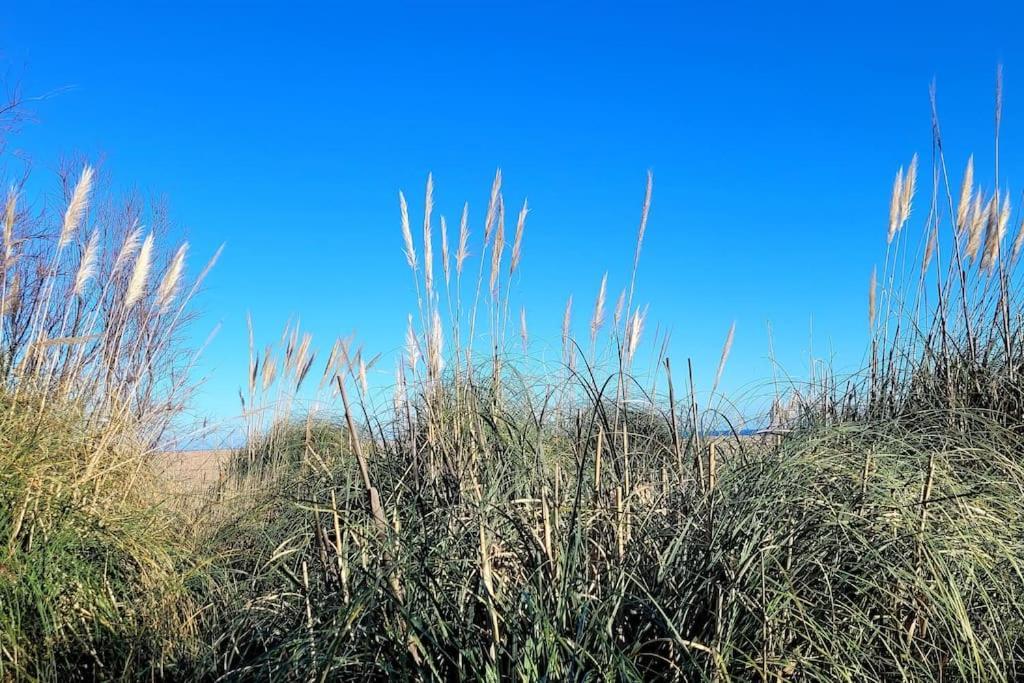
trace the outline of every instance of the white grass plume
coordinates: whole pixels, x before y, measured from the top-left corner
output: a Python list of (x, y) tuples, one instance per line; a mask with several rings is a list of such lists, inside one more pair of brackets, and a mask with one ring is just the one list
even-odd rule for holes
[(157, 290), (156, 306), (159, 311), (165, 312), (176, 297), (184, 270), (185, 259), (189, 246), (185, 241), (177, 250)]
[(99, 243), (99, 232), (94, 228), (82, 253), (81, 259), (76, 274), (72, 292), (74, 296), (82, 297), (88, 283), (95, 275), (96, 271), (98, 247)]
[(68, 245), (78, 227), (87, 208), (89, 199), (92, 189), (94, 173), (92, 167), (85, 165), (74, 189), (64, 215), (61, 230), (58, 241), (58, 248), (62, 249)]
[(130, 308), (144, 296), (152, 260), (153, 234), (149, 232), (143, 242), (134, 266), (125, 295), (125, 307)]

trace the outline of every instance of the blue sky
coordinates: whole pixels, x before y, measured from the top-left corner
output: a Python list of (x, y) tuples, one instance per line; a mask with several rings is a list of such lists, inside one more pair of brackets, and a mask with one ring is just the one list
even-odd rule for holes
[(889, 189), (896, 168), (917, 151), (927, 163), (930, 153), (928, 85), (936, 77), (948, 156), (957, 176), (970, 151), (981, 169), (990, 167), (994, 72), (1004, 63), (1006, 88), (1001, 174), (1013, 189), (1023, 166), (1024, 52), (1018, 34), (1024, 12), (1013, 4), (819, 3), (568, 4), (500, 3), (62, 3), (15, 2), (0, 15), (0, 61), (28, 94), (57, 93), (33, 105), (35, 120), (14, 141), (41, 174), (53, 172), (61, 154), (77, 152), (101, 162), (121, 187), (167, 196), (174, 218), (193, 245), (193, 269), (223, 241), (228, 246), (200, 302), (204, 314), (194, 333), (199, 340), (218, 322), (224, 326), (204, 358), (199, 411), (218, 417), (234, 414), (246, 364), (245, 312), (252, 311), (260, 341), (271, 341), (289, 318), (298, 316), (324, 347), (337, 335), (355, 331), (368, 349), (391, 352), (402, 344), (405, 316), (416, 304), (402, 255), (396, 196), (403, 188), (418, 211), (426, 174), (434, 172), (437, 210), (453, 219), (468, 200), (478, 234), (494, 168), (502, 167), (508, 204), (529, 198), (530, 212), (517, 297), (528, 309), (533, 332), (556, 343), (565, 299), (570, 293), (588, 310), (604, 270), (616, 292), (628, 276), (646, 170), (655, 172), (654, 200), (638, 286), (652, 321), (673, 330), (672, 359), (693, 358), (700, 378), (709, 383), (729, 324), (737, 320), (737, 337), (722, 386), (735, 391), (770, 376), (766, 323), (771, 321), (779, 361), (793, 374), (805, 374), (809, 347), (844, 368), (861, 362), (866, 334), (866, 292), (871, 266), (883, 256)]

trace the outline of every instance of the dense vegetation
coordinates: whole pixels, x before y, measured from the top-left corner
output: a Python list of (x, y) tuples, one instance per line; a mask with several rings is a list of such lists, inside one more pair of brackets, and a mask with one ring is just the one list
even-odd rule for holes
[[(828, 375), (805, 387), (777, 387), (769, 431), (739, 435), (716, 388), (733, 343), (730, 329), (711, 391), (699, 392), (685, 363), (673, 363), (644, 338), (645, 313), (634, 287), (653, 189), (649, 178), (629, 280), (613, 307), (602, 279), (585, 338), (574, 337), (572, 299), (566, 305), (561, 363), (546, 369), (532, 358), (525, 312), (512, 312), (510, 288), (523, 254), (526, 206), (508, 224), (499, 173), (478, 236), (465, 209), (457, 234), (433, 216), (432, 183), (428, 179), (422, 231), (414, 237), (405, 197), (400, 197), (402, 231), (418, 303), (396, 371), (393, 400), (385, 401), (366, 378), (378, 360), (343, 338), (319, 364), (310, 337), (294, 327), (259, 354), (252, 342), (245, 404), (250, 432), (214, 491), (185, 507), (162, 496), (148, 463), (186, 398), (188, 359), (175, 341), (201, 277), (184, 286), (184, 246), (161, 259), (153, 236), (142, 237), (143, 206), (96, 202), (91, 168), (70, 177), (59, 214), (33, 208), (15, 187), (7, 198), (2, 228), (0, 440), (0, 679), (334, 680), (338, 679), (767, 680), (1015, 680), (1024, 674), (1024, 316), (1016, 267), (1024, 232), (1009, 238), (1009, 193), (978, 189), (970, 160), (962, 179), (950, 178), (936, 123), (931, 206), (912, 222), (918, 159), (898, 174), (893, 191), (885, 262), (869, 284), (870, 362), (861, 375), (844, 382)], [(655, 348), (655, 362), (640, 366), (640, 345)], [(473, 274), (469, 245), (481, 256)]]

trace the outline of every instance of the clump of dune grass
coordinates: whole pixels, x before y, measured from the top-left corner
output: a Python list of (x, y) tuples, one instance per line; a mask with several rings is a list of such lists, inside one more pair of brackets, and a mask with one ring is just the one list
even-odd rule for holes
[[(954, 205), (937, 122), (931, 208), (914, 212), (920, 164), (917, 156), (897, 176), (886, 230), (886, 263), (870, 277), (869, 309), (872, 338), (869, 368), (846, 383), (826, 374), (813, 388), (778, 396), (767, 435), (744, 436), (717, 390), (737, 331), (729, 328), (708, 395), (699, 392), (691, 362), (672, 364), (664, 340), (646, 338), (647, 309), (637, 301), (636, 274), (650, 213), (653, 183), (648, 177), (630, 275), (612, 307), (607, 274), (600, 279), (583, 343), (575, 335), (573, 296), (566, 297), (559, 365), (534, 365), (525, 307), (514, 313), (511, 279), (525, 254), (527, 206), (519, 210), (509, 258), (501, 174), (495, 178), (479, 235), (477, 272), (466, 269), (473, 233), (464, 207), (456, 251), (440, 216), (441, 267), (435, 270), (433, 180), (427, 179), (422, 240), (416, 240), (405, 195), (399, 197), (402, 243), (417, 294), (389, 406), (367, 386), (367, 368), (378, 362), (351, 339), (339, 340), (319, 371), (310, 371), (311, 346), (292, 328), (279, 351), (251, 352), (249, 411), (257, 420), (230, 486), (249, 492), (231, 520), (216, 528), (209, 542), (231, 567), (217, 606), (221, 622), (210, 670), (232, 679), (299, 678), (721, 680), (1010, 680), (1024, 674), (1024, 537), (1018, 372), (1021, 313), (1014, 267), (1019, 249), (1004, 246), (1011, 207), (1006, 192), (978, 193), (972, 163)], [(316, 411), (304, 413), (293, 391), (309, 375), (321, 382)], [(910, 259), (909, 234), (924, 218), (918, 258)], [(653, 362), (638, 371), (638, 352), (645, 341), (654, 349)], [(277, 356), (289, 369), (275, 390)]]
[(59, 198), (29, 197), (24, 180), (5, 191), (0, 221), (0, 569), (0, 678), (6, 680), (77, 680), (155, 678), (168, 675), (175, 662), (195, 653), (200, 565), (172, 513), (160, 505), (148, 459), (163, 443), (187, 396), (190, 356), (182, 352), (178, 336), (191, 315), (188, 304), (203, 278), (186, 279), (186, 244), (165, 255), (156, 236), (166, 224), (161, 212), (132, 199), (117, 203), (100, 189), (100, 174), (86, 163), (62, 174)]

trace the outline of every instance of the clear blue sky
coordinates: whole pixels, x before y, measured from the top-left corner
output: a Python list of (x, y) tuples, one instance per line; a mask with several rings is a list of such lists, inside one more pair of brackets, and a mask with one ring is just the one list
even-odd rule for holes
[(224, 240), (229, 245), (204, 294), (197, 339), (220, 321), (224, 327), (206, 355), (199, 409), (218, 416), (235, 412), (246, 363), (245, 313), (251, 309), (261, 342), (273, 340), (288, 317), (298, 316), (326, 347), (335, 335), (356, 331), (368, 348), (388, 352), (401, 345), (406, 314), (415, 303), (401, 249), (396, 194), (404, 188), (418, 210), (426, 174), (435, 173), (437, 210), (453, 218), (468, 199), (478, 232), (493, 170), (502, 167), (508, 204), (531, 201), (518, 300), (528, 307), (532, 329), (555, 340), (567, 294), (588, 310), (605, 269), (615, 292), (627, 277), (646, 169), (655, 172), (654, 202), (639, 283), (639, 301), (650, 303), (650, 320), (673, 329), (673, 359), (692, 358), (707, 383), (731, 320), (737, 320), (736, 341), (723, 385), (734, 390), (768, 376), (766, 321), (772, 322), (779, 359), (795, 374), (805, 373), (811, 321), (817, 354), (834, 349), (842, 366), (862, 360), (868, 275), (883, 252), (889, 189), (896, 168), (915, 152), (930, 157), (928, 83), (937, 77), (948, 155), (957, 175), (971, 150), (982, 169), (990, 163), (994, 71), (1000, 61), (1006, 70), (1003, 178), (1019, 189), (1024, 150), (1024, 48), (1020, 39), (1024, 11), (1015, 3), (699, 3), (670, 5), (526, 3), (222, 3), (216, 2), (62, 3), (12, 1), (0, 15), (0, 59), (30, 95), (65, 89), (33, 107), (37, 119), (16, 140), (42, 174), (54, 170), (60, 153), (81, 152), (101, 162), (121, 185), (164, 195), (193, 245), (193, 269)]

